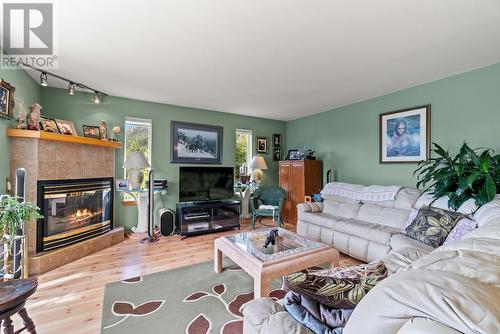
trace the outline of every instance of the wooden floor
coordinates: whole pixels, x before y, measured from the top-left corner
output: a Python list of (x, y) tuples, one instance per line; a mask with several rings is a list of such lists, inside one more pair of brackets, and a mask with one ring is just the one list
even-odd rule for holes
[[(183, 240), (178, 236), (167, 237), (154, 244), (141, 244), (140, 240), (145, 235), (131, 235), (124, 242), (90, 255), (71, 263), (44, 274), (38, 277), (39, 285), (38, 290), (27, 303), (27, 310), (34, 321), (39, 334), (52, 333), (62, 334), (99, 333), (100, 329), (103, 297), (105, 284), (139, 275), (143, 275), (179, 267), (187, 266), (213, 259), (213, 240), (221, 236), (238, 232), (238, 230), (192, 237)], [(351, 265), (359, 261), (341, 255), (341, 265)], [(251, 230), (250, 222), (242, 222), (242, 230)], [(16, 328), (20, 328), (19, 317), (14, 315)], [(285, 227), (290, 230), (295, 230), (295, 226), (287, 224)], [(178, 284), (190, 284), (188, 280)]]

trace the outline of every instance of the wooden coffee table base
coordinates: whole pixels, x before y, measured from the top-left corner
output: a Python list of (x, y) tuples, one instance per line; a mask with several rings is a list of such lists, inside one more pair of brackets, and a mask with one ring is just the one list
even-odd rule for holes
[(281, 258), (264, 262), (256, 257), (245, 252), (236, 245), (224, 237), (215, 240), (214, 245), (214, 271), (219, 274), (222, 270), (222, 258), (223, 254), (230, 258), (254, 279), (254, 298), (265, 297), (269, 297), (270, 288), (270, 284), (273, 280), (281, 278), (283, 276), (315, 266), (330, 263), (334, 266), (338, 266), (339, 262), (339, 252), (333, 248), (326, 246)]

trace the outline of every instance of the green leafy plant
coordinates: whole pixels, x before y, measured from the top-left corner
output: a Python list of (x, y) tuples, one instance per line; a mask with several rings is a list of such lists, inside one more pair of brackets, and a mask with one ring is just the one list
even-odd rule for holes
[(434, 157), (419, 163), (419, 167), (415, 171), (413, 176), (417, 175), (417, 187), (423, 186), (428, 190), (432, 188), (432, 194), (435, 199), (445, 196), (449, 196), (448, 207), (457, 210), (463, 203), (472, 198), (479, 207), (489, 202), (494, 199), (497, 191), (500, 191), (500, 155), (493, 155), (493, 149), (471, 149), (465, 142), (461, 147), (458, 154), (453, 157), (438, 144), (434, 143), (431, 151), (434, 153)]
[(30, 202), (19, 202), (17, 197), (15, 197), (8, 195), (3, 195), (0, 200), (0, 229), (3, 233), (3, 235), (8, 235), (12, 236), (16, 235), (17, 230), (21, 227), (23, 222), (29, 220), (43, 218), (43, 217), (39, 212), (39, 208)]

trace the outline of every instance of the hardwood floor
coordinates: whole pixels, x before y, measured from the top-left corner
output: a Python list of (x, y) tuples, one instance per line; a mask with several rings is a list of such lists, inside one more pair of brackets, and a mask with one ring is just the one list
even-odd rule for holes
[[(99, 333), (100, 328), (104, 287), (108, 283), (139, 275), (143, 275), (202, 262), (213, 259), (213, 240), (223, 235), (239, 233), (236, 230), (187, 238), (183, 240), (178, 236), (165, 237), (155, 244), (141, 244), (140, 240), (145, 235), (130, 235), (124, 242), (90, 255), (71, 263), (44, 274), (38, 277), (39, 285), (38, 290), (27, 303), (27, 309), (36, 326), (37, 332), (41, 334), (50, 333), (64, 334)], [(340, 265), (351, 265), (359, 263), (359, 261), (341, 255)], [(245, 220), (242, 224), (242, 230), (251, 230), (251, 223)], [(14, 316), (16, 329), (21, 328), (19, 316)], [(286, 224), (286, 228), (290, 230), (296, 230), (294, 225)], [(273, 221), (265, 221), (265, 225), (271, 225)], [(259, 228), (266, 227), (259, 224)], [(189, 284), (188, 280), (183, 284)]]

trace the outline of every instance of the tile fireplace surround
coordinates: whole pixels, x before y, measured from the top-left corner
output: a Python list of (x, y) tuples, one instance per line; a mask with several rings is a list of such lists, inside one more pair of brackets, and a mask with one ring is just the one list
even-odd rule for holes
[[(91, 178), (114, 177), (114, 168), (115, 153), (113, 147), (106, 147), (85, 143), (71, 143), (62, 141), (44, 140), (37, 138), (24, 138), (12, 137), (11, 142), (10, 173), (12, 183), (14, 179), (14, 173), (17, 168), (26, 168), (26, 199), (37, 204), (37, 180), (61, 180)], [(124, 232), (122, 227), (116, 226), (116, 221), (114, 222), (115, 228), (103, 235), (52, 251), (37, 253), (37, 240), (36, 221), (29, 221), (26, 225), (26, 234), (28, 239), (29, 265), (29, 271), (30, 275), (43, 273), (70, 262), (96, 251), (110, 246), (124, 240)]]

